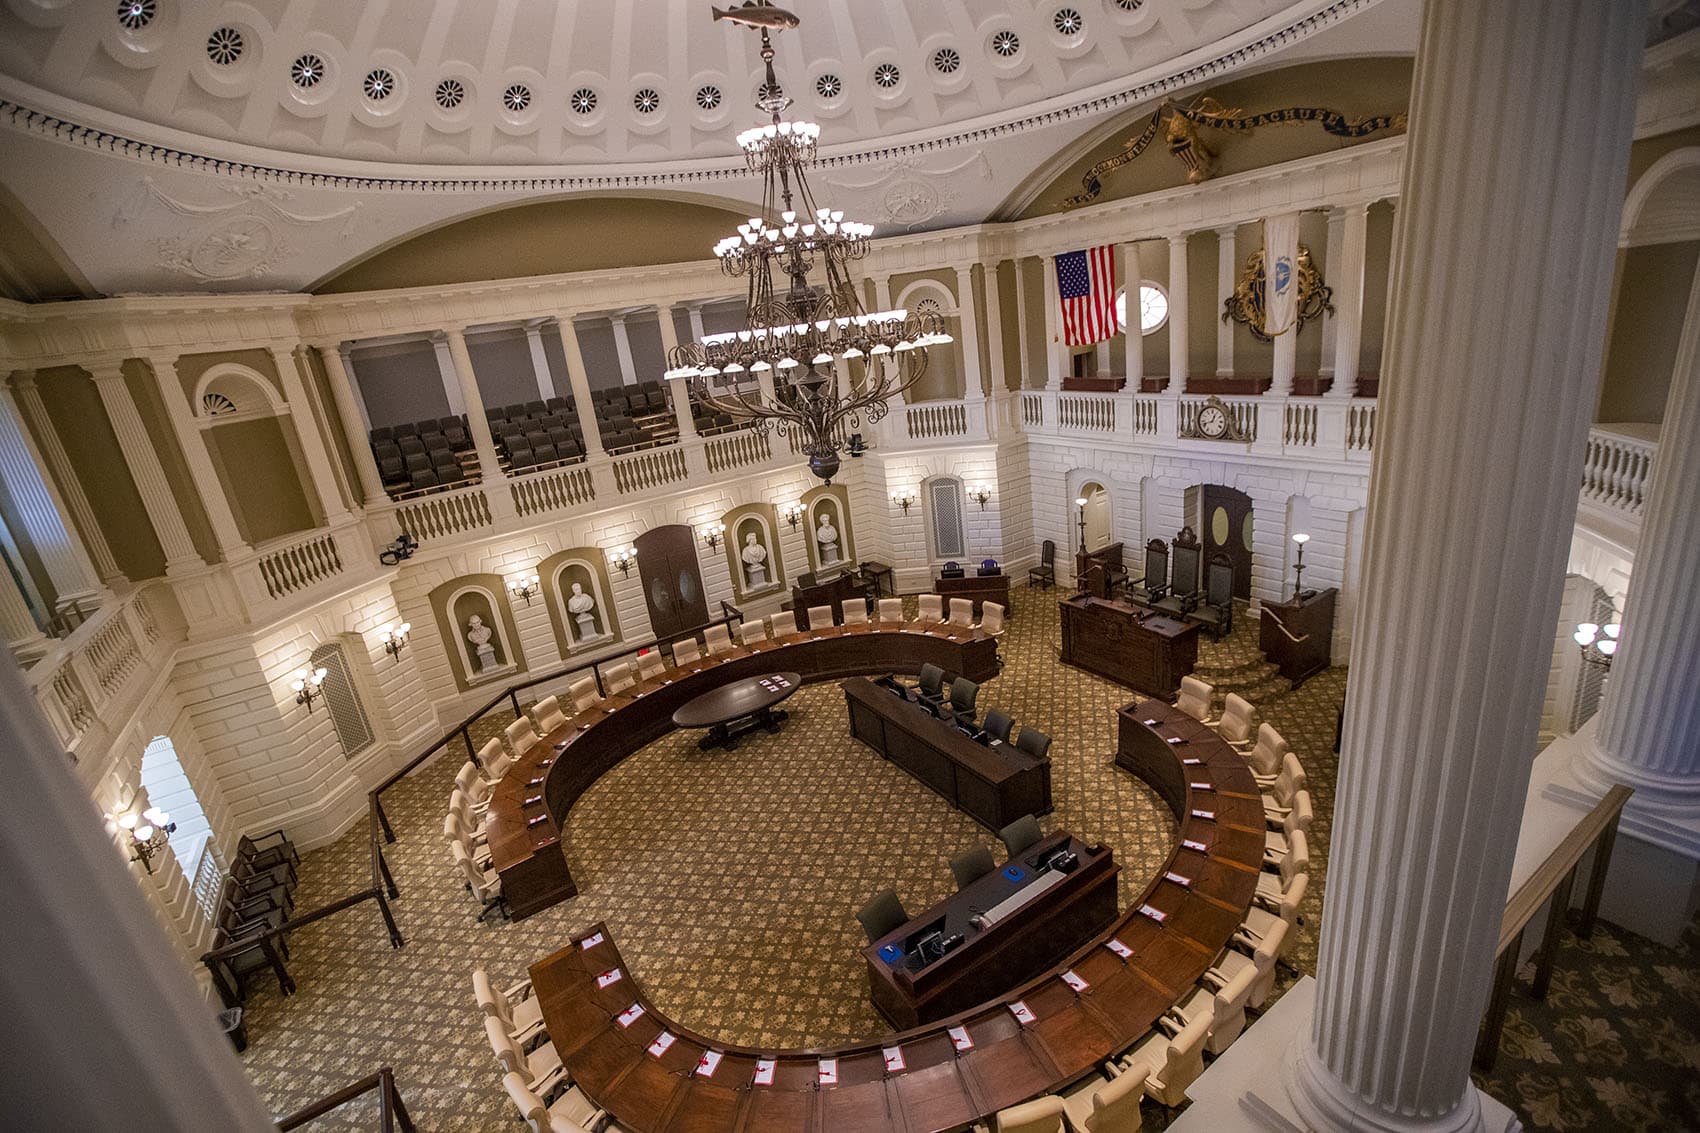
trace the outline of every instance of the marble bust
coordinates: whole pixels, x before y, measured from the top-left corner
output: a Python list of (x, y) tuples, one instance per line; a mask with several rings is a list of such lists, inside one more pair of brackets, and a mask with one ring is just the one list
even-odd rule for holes
[(492, 629), (485, 625), (480, 614), (472, 614), (467, 624), (466, 640), (474, 646), (476, 658), (477, 672), (481, 674), (497, 668), (496, 651), (491, 643)]
[(838, 532), (827, 513), (823, 512), (820, 517), (819, 523), (815, 532), (815, 538), (819, 548), (819, 559), (822, 566), (839, 562)]
[(750, 588), (757, 588), (766, 585), (767, 575), (765, 564), (767, 552), (758, 540), (757, 533), (752, 531), (745, 534), (745, 545), (740, 554), (746, 574), (747, 584)]
[(599, 636), (594, 614), (595, 606), (594, 599), (585, 592), (581, 583), (573, 581), (566, 605), (569, 613), (573, 616), (578, 627), (578, 636), (580, 640), (588, 640)]

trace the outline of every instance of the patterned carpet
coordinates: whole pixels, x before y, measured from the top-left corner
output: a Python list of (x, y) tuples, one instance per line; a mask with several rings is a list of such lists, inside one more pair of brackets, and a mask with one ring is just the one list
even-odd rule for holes
[[(505, 985), (583, 924), (606, 918), (655, 1002), (692, 1029), (736, 1043), (800, 1046), (874, 1036), (887, 1030), (868, 1003), (854, 912), (875, 890), (893, 885), (913, 913), (950, 893), (949, 855), (995, 837), (847, 735), (842, 693), (830, 682), (803, 689), (788, 704), (792, 719), (778, 736), (752, 735), (734, 753), (700, 753), (692, 735), (676, 734), (649, 746), (603, 777), (573, 808), (564, 837), (580, 896), (518, 924), (478, 925), (475, 905), (451, 870), (440, 827), (458, 758), (429, 765), (385, 796), (398, 841), (386, 852), (403, 895), (394, 908), (408, 946), (390, 950), (376, 908), (369, 904), (298, 931), (290, 941), (297, 993), (287, 999), (263, 987), (248, 1002), (248, 1072), (275, 1113), (287, 1113), (385, 1064), (393, 1067), (411, 1114), (422, 1130), (491, 1131), (518, 1129), (482, 1030), (468, 975), (479, 964)], [(1695, 1077), (1671, 1082), (1667, 1063), (1700, 1070), (1693, 950), (1673, 953), (1606, 929), (1585, 948), (1568, 940), (1547, 1005), (1515, 998), (1498, 1072), (1483, 1084), (1536, 1128), (1700, 1128), (1653, 1118), (1696, 1111)], [(1001, 644), (1006, 667), (978, 699), (1052, 735), (1054, 813), (1043, 824), (1111, 844), (1123, 868), (1123, 906), (1169, 850), (1174, 823), (1153, 793), (1111, 765), (1115, 709), (1133, 698), (1126, 690), (1059, 663), (1055, 592), (1022, 600)], [(1337, 667), (1292, 691), (1262, 663), (1251, 617), (1226, 642), (1201, 641), (1200, 677), (1244, 691), (1290, 742), (1306, 767), (1316, 811), (1310, 884), (1293, 964), (1298, 971), (1313, 972), (1337, 763), (1331, 744), (1346, 671)], [(367, 884), (363, 823), (337, 843), (305, 855), (298, 904), (305, 910)], [(375, 1129), (375, 1103), (348, 1106), (310, 1126), (314, 1129)], [(1600, 1047), (1639, 1059), (1582, 1088), (1581, 1061), (1605, 1074)], [(1652, 1002), (1673, 1017), (1626, 1022)], [(1162, 1129), (1170, 1116), (1147, 1105), (1147, 1126)], [(1608, 957), (1620, 970), (1614, 983), (1595, 974)], [(493, 715), (479, 728), (481, 741), (508, 721)], [(1283, 970), (1277, 994), (1297, 977)]]

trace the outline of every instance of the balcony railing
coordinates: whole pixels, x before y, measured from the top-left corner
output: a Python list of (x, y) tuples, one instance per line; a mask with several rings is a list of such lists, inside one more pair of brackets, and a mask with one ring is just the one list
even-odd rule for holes
[(162, 664), (171, 645), (161, 627), (161, 614), (153, 604), (170, 601), (163, 583), (142, 586), (120, 600), (104, 606), (32, 666), (27, 675), (34, 694), (65, 748), (73, 751), (88, 733), (125, 721), (125, 714), (117, 709), (142, 692)]
[(1618, 509), (1632, 516), (1639, 516), (1644, 506), (1658, 443), (1653, 437), (1639, 435), (1657, 428), (1631, 425), (1602, 425), (1591, 428), (1587, 443), (1581, 493), (1584, 501), (1605, 507)]
[(275, 599), (307, 589), (342, 572), (344, 567), (334, 534), (322, 533), (263, 553), (256, 563), (268, 594)]

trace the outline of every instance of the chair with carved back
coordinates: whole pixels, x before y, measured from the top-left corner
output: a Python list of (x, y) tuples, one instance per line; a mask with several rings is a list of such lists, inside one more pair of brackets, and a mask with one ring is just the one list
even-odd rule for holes
[(1167, 542), (1154, 538), (1147, 542), (1144, 555), (1144, 572), (1142, 577), (1131, 582), (1130, 587), (1132, 599), (1136, 605), (1152, 606), (1167, 596), (1169, 589), (1169, 548)]
[(1199, 585), (1202, 550), (1195, 532), (1188, 526), (1182, 528), (1171, 545), (1172, 559), (1168, 595), (1152, 604), (1156, 610), (1178, 616), (1188, 616), (1197, 608), (1200, 597)]
[(1232, 629), (1234, 573), (1230, 558), (1224, 552), (1215, 552), (1206, 565), (1203, 596), (1197, 607), (1188, 614), (1188, 618), (1206, 628), (1219, 640), (1228, 635)]

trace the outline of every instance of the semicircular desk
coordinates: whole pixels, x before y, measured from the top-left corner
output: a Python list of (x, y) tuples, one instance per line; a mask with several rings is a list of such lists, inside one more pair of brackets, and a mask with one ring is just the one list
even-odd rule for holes
[[(718, 1042), (667, 1018), (638, 987), (605, 923), (596, 925), (529, 969), (548, 1033), (573, 1081), (625, 1129), (638, 1133), (852, 1133), (890, 1130), (914, 1133), (960, 1129), (1021, 1101), (1064, 1087), (1138, 1041), (1196, 983), (1243, 920), (1254, 894), (1265, 845), (1262, 799), (1244, 759), (1209, 729), (1161, 700), (1145, 700), (1120, 709), (1117, 763), (1153, 787), (1178, 818), (1177, 843), (1155, 877), (1104, 934), (1088, 942), (1067, 960), (1003, 995), (955, 1016), (881, 1038), (822, 1049), (762, 1049)], [(823, 1083), (822, 1060), (834, 1059), (835, 1081)], [(1031, 1021), (1017, 1021), (1016, 1003), (1023, 1004)], [(1077, 992), (1064, 974), (1086, 985)]]
[(508, 910), (517, 920), (577, 894), (559, 837), (571, 806), (597, 779), (634, 752), (674, 730), (673, 713), (695, 697), (729, 683), (778, 671), (797, 672), (804, 684), (869, 673), (917, 673), (925, 662), (980, 682), (994, 678), (998, 671), (996, 638), (974, 629), (930, 621), (834, 626), (796, 632), (749, 646), (738, 646), (687, 665), (671, 667), (607, 699), (598, 707), (578, 714), (514, 762), (492, 792), (487, 828), (492, 867), (499, 873)]

